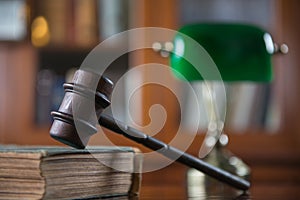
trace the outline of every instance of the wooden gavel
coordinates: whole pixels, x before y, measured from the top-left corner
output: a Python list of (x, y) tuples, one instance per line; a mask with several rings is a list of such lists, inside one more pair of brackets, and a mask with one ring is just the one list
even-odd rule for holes
[[(141, 144), (155, 151), (158, 150), (163, 155), (171, 159), (196, 169), (216, 179), (241, 190), (248, 190), (250, 186), (249, 182), (239, 177), (207, 163), (193, 156), (171, 146), (161, 141), (147, 135), (116, 120), (109, 116), (101, 114), (104, 109), (110, 105), (110, 99), (113, 88), (113, 82), (106, 78), (95, 73), (84, 70), (77, 70), (74, 76), (72, 83), (64, 83), (65, 95), (59, 110), (50, 112), (54, 119), (50, 132), (51, 137), (63, 143), (76, 148), (85, 148), (92, 134), (97, 132), (96, 124), (98, 123), (104, 127), (124, 136), (129, 139)], [(73, 116), (74, 112), (78, 112), (79, 116)], [(96, 113), (97, 118), (95, 121), (93, 113)], [(85, 105), (90, 105), (90, 103), (94, 103), (92, 107)], [(76, 127), (78, 128), (84, 131), (77, 131)], [(92, 86), (97, 86), (94, 91)]]

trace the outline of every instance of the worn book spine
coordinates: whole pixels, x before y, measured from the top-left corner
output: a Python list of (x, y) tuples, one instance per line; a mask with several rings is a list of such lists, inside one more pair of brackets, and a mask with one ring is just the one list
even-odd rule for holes
[(139, 194), (140, 189), (141, 185), (142, 177), (142, 168), (143, 156), (141, 152), (138, 148), (133, 148), (134, 153), (135, 151), (135, 156), (133, 166), (134, 164), (134, 172), (136, 172), (137, 173), (132, 173), (132, 184), (129, 191), (129, 195), (132, 196), (138, 196)]

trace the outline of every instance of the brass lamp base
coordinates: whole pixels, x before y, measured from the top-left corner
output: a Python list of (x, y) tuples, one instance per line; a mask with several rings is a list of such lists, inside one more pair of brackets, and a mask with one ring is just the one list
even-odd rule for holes
[[(201, 172), (194, 169), (189, 169), (187, 173), (187, 188), (188, 196), (194, 198), (194, 197), (217, 196), (225, 196), (231, 198), (237, 197), (244, 194), (239, 191), (228, 185), (219, 182), (209, 177)], [(234, 155), (228, 150), (221, 146), (217, 146), (219, 147), (213, 149), (207, 156), (204, 160), (209, 163), (224, 170), (236, 175), (247, 180), (251, 179), (250, 178), (251, 172), (250, 167), (241, 160), (241, 159)]]

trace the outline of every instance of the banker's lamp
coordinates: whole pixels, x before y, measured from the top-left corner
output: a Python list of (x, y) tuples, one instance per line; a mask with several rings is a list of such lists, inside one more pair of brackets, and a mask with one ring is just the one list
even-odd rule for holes
[[(281, 45), (274, 43), (270, 34), (258, 27), (251, 25), (231, 23), (201, 23), (199, 24), (186, 25), (179, 29), (178, 34), (176, 34), (172, 43), (168, 42), (162, 44), (160, 43), (153, 44), (154, 50), (160, 52), (162, 56), (169, 56), (171, 68), (177, 78), (193, 82), (202, 81), (206, 82), (205, 87), (213, 88), (211, 86), (215, 81), (234, 82), (250, 82), (257, 83), (261, 82), (268, 83), (272, 81), (273, 77), (271, 58), (275, 53), (288, 53), (288, 48), (285, 44)], [(215, 137), (215, 145), (218, 147), (213, 149), (216, 150), (207, 155), (214, 154), (214, 163), (240, 176), (249, 178), (250, 171), (246, 164), (234, 156), (235, 162), (231, 162), (234, 157), (222, 148), (218, 148), (227, 144), (228, 139), (226, 135), (221, 132), (222, 128), (214, 131), (208, 131), (208, 135), (205, 139)], [(206, 72), (211, 70), (206, 58), (202, 59), (204, 55), (195, 54), (195, 40), (207, 52), (217, 67), (220, 77), (213, 74), (204, 76), (200, 72)], [(207, 110), (210, 115), (210, 119), (218, 121), (222, 120), (219, 115), (216, 107), (212, 106)], [(201, 69), (197, 69), (197, 66), (193, 66), (186, 58), (196, 59)], [(215, 95), (211, 95), (211, 100), (215, 101)], [(204, 98), (204, 105), (209, 105)]]

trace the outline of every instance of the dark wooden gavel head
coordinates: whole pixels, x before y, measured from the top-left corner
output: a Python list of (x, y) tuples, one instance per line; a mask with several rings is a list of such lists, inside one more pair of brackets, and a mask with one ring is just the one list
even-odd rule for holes
[[(76, 148), (85, 148), (91, 136), (98, 131), (97, 130), (96, 126), (101, 113), (106, 107), (110, 105), (110, 99), (113, 88), (113, 82), (109, 79), (92, 72), (81, 70), (77, 70), (71, 83), (64, 83), (65, 94), (64, 98), (58, 111), (50, 112), (54, 119), (50, 132), (51, 137), (63, 143)], [(78, 132), (77, 127), (83, 131)], [(74, 116), (74, 112), (80, 113)]]

